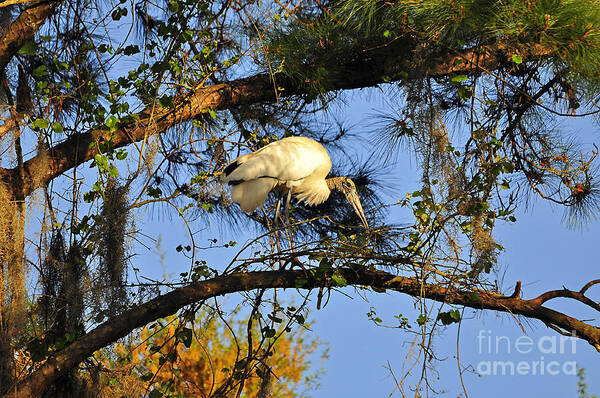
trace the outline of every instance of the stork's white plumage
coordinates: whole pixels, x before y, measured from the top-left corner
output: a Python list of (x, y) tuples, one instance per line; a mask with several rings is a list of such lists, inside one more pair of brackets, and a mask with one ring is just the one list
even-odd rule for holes
[(329, 172), (332, 166), (330, 158), (324, 147), (314, 140), (304, 137), (289, 137), (269, 144), (253, 153), (240, 156), (228, 165), (221, 176), (221, 180), (232, 186), (232, 199), (240, 205), (243, 211), (251, 212), (264, 203), (269, 192), (278, 186), (287, 190), (299, 200), (311, 206), (320, 204), (327, 200), (333, 188), (343, 192), (366, 228), (369, 228), (354, 184), (348, 177), (325, 178)]

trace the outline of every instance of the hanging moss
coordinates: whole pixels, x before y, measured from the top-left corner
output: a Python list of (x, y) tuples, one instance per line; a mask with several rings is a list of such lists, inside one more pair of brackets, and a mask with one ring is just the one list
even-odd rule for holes
[(129, 219), (127, 197), (128, 187), (120, 185), (112, 178), (108, 183), (104, 193), (104, 201), (97, 226), (99, 236), (98, 253), (100, 258), (99, 279), (104, 299), (111, 313), (116, 313), (123, 308), (127, 300), (124, 284), (126, 280), (126, 247), (125, 236)]
[(0, 184), (0, 385), (7, 385), (10, 380), (12, 365), (12, 349), (11, 342), (14, 336), (22, 330), (22, 326), (25, 320), (25, 274), (23, 258), (24, 254), (24, 230), (24, 214), (16, 203), (10, 197), (4, 186)]

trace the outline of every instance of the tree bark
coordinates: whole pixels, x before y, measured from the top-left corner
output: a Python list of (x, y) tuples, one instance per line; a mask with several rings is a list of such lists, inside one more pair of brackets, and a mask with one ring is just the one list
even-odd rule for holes
[[(11, 389), (5, 397), (36, 397), (59, 377), (101, 348), (125, 336), (135, 329), (163, 317), (173, 314), (183, 307), (192, 303), (210, 298), (238, 292), (245, 292), (257, 289), (292, 288), (303, 289), (311, 289), (319, 287), (337, 287), (336, 283), (330, 278), (308, 279), (305, 270), (284, 270), (242, 273), (220, 276), (176, 289), (110, 319), (76, 340), (70, 345), (49, 358), (30, 376)], [(519, 288), (510, 297), (484, 292), (464, 291), (447, 288), (436, 284), (426, 284), (415, 278), (394, 275), (383, 271), (361, 270), (342, 268), (334, 272), (344, 277), (348, 285), (359, 286), (368, 286), (380, 290), (386, 289), (450, 304), (463, 306), (481, 310), (493, 310), (540, 320), (555, 330), (584, 339), (600, 351), (600, 328), (592, 326), (572, 317), (543, 306), (546, 301), (555, 297), (567, 297), (579, 300), (571, 295), (548, 292), (534, 299), (526, 300), (519, 298)], [(571, 293), (585, 293), (586, 287), (580, 291)]]
[(13, 57), (22, 47), (27, 41), (31, 40), (48, 17), (53, 14), (55, 9), (63, 0), (47, 0), (45, 1), (32, 1), (30, 5), (22, 12), (16, 20), (9, 25), (0, 38), (0, 70), (4, 70)]
[[(243, 105), (277, 101), (282, 98), (309, 93), (308, 87), (279, 75), (271, 76), (264, 74), (259, 74), (251, 77), (239, 79), (224, 83), (198, 88), (193, 92), (175, 99), (175, 107), (149, 106), (134, 116), (135, 122), (121, 125), (113, 134), (111, 139), (115, 148), (123, 147), (156, 133), (160, 133), (175, 125), (201, 116), (209, 110), (224, 110)], [(83, 133), (74, 135), (50, 149), (48, 154), (42, 154), (32, 157), (24, 163), (25, 179), (23, 189), (26, 196), (68, 170), (93, 158), (98, 153), (92, 143), (101, 137), (109, 138), (108, 132), (101, 129), (94, 129)], [(539, 45), (525, 45), (512, 49), (498, 45), (483, 51), (472, 49), (459, 52), (450, 50), (433, 58), (430, 65), (408, 76), (409, 79), (443, 76), (458, 73), (479, 73), (497, 68), (505, 64), (512, 54), (520, 53), (526, 59), (534, 59), (550, 55), (550, 51)], [(368, 60), (345, 66), (356, 72), (331, 83), (330, 91), (364, 88), (384, 83), (391, 77), (399, 79), (403, 71), (410, 70), (410, 57), (405, 54), (392, 57), (388, 51), (373, 54)], [(0, 169), (0, 179), (11, 193), (18, 176), (18, 169)]]
[[(37, 397), (51, 384), (97, 350), (125, 336), (133, 330), (157, 319), (174, 313), (186, 305), (208, 298), (255, 289), (296, 288), (298, 283), (306, 279), (305, 271), (270, 271), (243, 273), (221, 276), (176, 289), (108, 320), (51, 357), (30, 376), (11, 389), (7, 397)], [(277, 75), (258, 74), (250, 77), (205, 87), (198, 87), (194, 92), (175, 98), (175, 106), (171, 108), (156, 106), (149, 107), (136, 114), (135, 122), (119, 126), (112, 139), (115, 148), (123, 147), (153, 134), (162, 132), (180, 123), (200, 116), (209, 110), (226, 110), (242, 105), (277, 101), (281, 98), (309, 94), (309, 86)], [(477, 49), (457, 50), (447, 49), (430, 59), (429, 64), (417, 70), (411, 69), (411, 46), (404, 52), (395, 53), (388, 48), (371, 52), (362, 59), (345, 66), (349, 73), (330, 83), (329, 91), (363, 88), (401, 79), (418, 79), (456, 74), (486, 73), (506, 64), (512, 54), (520, 54), (525, 61), (552, 55), (550, 50), (534, 44), (511, 48), (496, 46), (489, 47), (482, 53)], [(409, 295), (472, 308), (508, 312), (538, 319), (554, 329), (565, 332), (575, 331), (578, 336), (600, 350), (600, 329), (543, 306), (546, 301), (556, 297), (567, 297), (590, 305), (588, 298), (558, 291), (530, 300), (521, 300), (518, 294), (508, 297), (484, 292), (460, 291), (424, 283), (414, 278), (403, 277), (380, 271), (341, 269), (337, 271), (352, 285), (394, 290)], [(100, 137), (108, 137), (108, 131), (93, 129), (73, 136), (49, 149), (49, 153), (34, 156), (23, 163), (22, 168), (0, 169), (0, 180), (13, 195), (29, 196), (32, 192), (68, 170), (93, 158), (97, 153), (92, 143)], [(44, 22), (62, 1), (50, 1), (35, 1), (6, 29), (0, 40), (0, 70), (4, 69), (20, 48), (34, 36)], [(305, 281), (301, 289), (336, 286), (330, 279)]]

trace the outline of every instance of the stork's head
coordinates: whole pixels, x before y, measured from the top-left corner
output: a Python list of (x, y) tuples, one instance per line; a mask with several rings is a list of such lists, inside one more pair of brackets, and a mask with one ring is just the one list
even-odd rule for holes
[(367, 229), (369, 228), (354, 182), (350, 178), (346, 177), (337, 177), (333, 178), (327, 179), (327, 184), (330, 189), (335, 189), (342, 192), (345, 196), (351, 205), (365, 227)]

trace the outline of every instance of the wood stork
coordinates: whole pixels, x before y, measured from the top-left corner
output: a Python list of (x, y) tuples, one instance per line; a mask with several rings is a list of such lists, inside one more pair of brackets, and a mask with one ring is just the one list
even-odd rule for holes
[(314, 140), (304, 137), (288, 137), (269, 144), (254, 152), (240, 156), (229, 164), (221, 175), (221, 181), (225, 182), (232, 186), (231, 193), (233, 201), (237, 202), (245, 212), (252, 212), (264, 203), (269, 192), (275, 188), (282, 189), (287, 192), (286, 210), (287, 210), (292, 193), (301, 201), (310, 206), (321, 204), (327, 200), (333, 189), (343, 192), (367, 230), (368, 224), (354, 183), (349, 177), (343, 177), (325, 178), (329, 172), (332, 165), (329, 155), (323, 146)]

